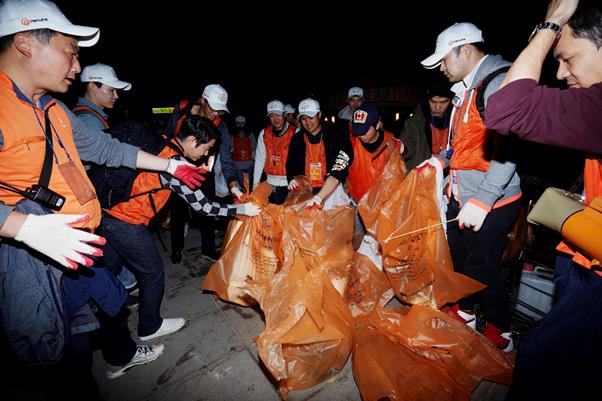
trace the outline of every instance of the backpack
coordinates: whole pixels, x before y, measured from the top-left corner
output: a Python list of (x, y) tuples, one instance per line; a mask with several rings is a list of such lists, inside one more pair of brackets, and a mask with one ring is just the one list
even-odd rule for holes
[(503, 73), (507, 73), (511, 66), (506, 66), (494, 71), (489, 74), (483, 79), (479, 85), (479, 89), (476, 96), (475, 103), (480, 116), (483, 122), (485, 121), (485, 115), (484, 117), (485, 107), (485, 95), (486, 89), (490, 82), (498, 76)]
[[(120, 203), (142, 195), (149, 194), (152, 206), (152, 198), (150, 195), (164, 188), (157, 188), (137, 194), (131, 194), (133, 183), (140, 171), (125, 167), (108, 167), (103, 165), (91, 164), (90, 168), (87, 170), (88, 176), (94, 187), (100, 204), (103, 209), (109, 209)], [(170, 146), (181, 154), (181, 150), (161, 136), (153, 132), (141, 123), (133, 121), (127, 121), (105, 130), (108, 134), (122, 142), (136, 146), (149, 153), (156, 155), (160, 153), (166, 146)]]

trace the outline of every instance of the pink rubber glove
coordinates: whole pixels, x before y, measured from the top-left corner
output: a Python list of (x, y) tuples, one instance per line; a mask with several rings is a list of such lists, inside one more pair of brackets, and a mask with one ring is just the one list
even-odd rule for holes
[(204, 179), (206, 178), (202, 175), (208, 172), (204, 169), (182, 160), (170, 159), (169, 160), (168, 166), (166, 171), (170, 174), (186, 184), (186, 185), (192, 189), (200, 188)]

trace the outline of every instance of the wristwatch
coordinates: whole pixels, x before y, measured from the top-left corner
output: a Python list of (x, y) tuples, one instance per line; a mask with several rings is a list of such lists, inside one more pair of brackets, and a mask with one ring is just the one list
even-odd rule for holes
[(558, 36), (560, 35), (562, 28), (557, 24), (553, 22), (548, 21), (546, 22), (542, 22), (536, 25), (528, 40), (529, 42), (536, 35), (539, 30), (544, 29), (550, 29), (557, 33), (555, 34)]

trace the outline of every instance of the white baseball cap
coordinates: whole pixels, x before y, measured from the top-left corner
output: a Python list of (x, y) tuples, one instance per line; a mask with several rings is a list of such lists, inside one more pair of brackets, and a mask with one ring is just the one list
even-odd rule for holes
[(267, 105), (267, 116), (268, 116), (273, 113), (274, 113), (278, 115), (283, 115), (284, 113), (284, 106), (282, 102), (278, 100), (271, 100)]
[(295, 108), (291, 107), (293, 106), (289, 104), (286, 104), (284, 107), (284, 112), (287, 114), (291, 114), (295, 113)]
[(80, 77), (81, 82), (99, 82), (115, 89), (130, 90), (132, 86), (130, 83), (119, 80), (113, 68), (105, 64), (98, 63), (96, 64), (84, 67)]
[(301, 101), (298, 107), (299, 112), (299, 116), (306, 115), (310, 117), (313, 117), (320, 112), (320, 106), (319, 102), (310, 98), (308, 98)]
[(227, 107), (228, 95), (227, 91), (219, 84), (211, 84), (206, 86), (201, 96), (206, 99), (212, 109), (216, 111), (224, 111), (229, 112)]
[(46, 0), (4, 0), (0, 5), (0, 37), (2, 37), (21, 32), (40, 29), (48, 29), (78, 38), (78, 45), (81, 47), (88, 47), (93, 45), (99, 40), (99, 28), (75, 25), (70, 22), (54, 3)]
[(240, 115), (239, 115), (235, 117), (235, 123), (238, 124), (246, 124), (246, 118), (244, 116)]
[(359, 97), (363, 99), (364, 97), (364, 93), (362, 88), (360, 87), (351, 87), (348, 92), (348, 99), (350, 99), (353, 97)]
[(436, 42), (436, 48), (434, 53), (422, 61), (421, 64), (428, 69), (433, 69), (440, 65), (442, 59), (454, 48), (465, 44), (483, 42), (482, 32), (472, 23), (463, 22), (461, 23), (456, 23), (446, 29), (438, 35)]

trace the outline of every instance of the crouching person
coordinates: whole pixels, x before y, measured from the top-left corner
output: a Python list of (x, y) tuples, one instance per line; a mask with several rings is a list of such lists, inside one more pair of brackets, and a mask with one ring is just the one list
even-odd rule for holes
[[(167, 202), (172, 191), (180, 196), (197, 212), (210, 216), (231, 216), (237, 213), (252, 216), (259, 214), (260, 208), (250, 203), (230, 205), (209, 201), (199, 189), (193, 190), (178, 179), (174, 179), (168, 174), (159, 174), (152, 172), (142, 172), (134, 180), (130, 198), (104, 211), (101, 232), (108, 241), (105, 250), (105, 258), (109, 270), (118, 269), (125, 261), (136, 276), (139, 286), (139, 312), (138, 334), (141, 340), (146, 341), (178, 331), (185, 325), (185, 318), (162, 318), (160, 310), (165, 288), (163, 262), (148, 227), (149, 222)], [(217, 140), (219, 133), (210, 119), (193, 115), (184, 120), (181, 128), (177, 135), (168, 142), (158, 156), (172, 157), (179, 161), (185, 158), (194, 162), (198, 161), (207, 156)]]

